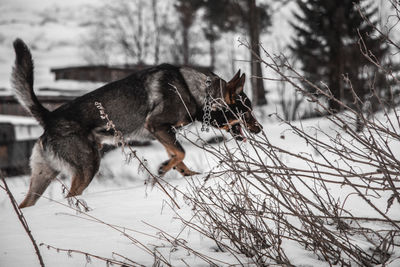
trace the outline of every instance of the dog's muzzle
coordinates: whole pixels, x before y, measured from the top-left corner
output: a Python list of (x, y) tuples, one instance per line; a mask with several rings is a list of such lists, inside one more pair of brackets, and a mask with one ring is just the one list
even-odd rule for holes
[(257, 134), (261, 132), (263, 128), (259, 123), (258, 125), (258, 121), (257, 123), (248, 127), (249, 131), (255, 134)]
[[(236, 140), (245, 142), (247, 138), (245, 136), (242, 129), (242, 125), (240, 123), (236, 123), (238, 124), (231, 125), (230, 129), (233, 136)], [(249, 132), (256, 134), (260, 133), (262, 130), (263, 128), (255, 119), (251, 121), (247, 123), (246, 122), (246, 127)]]
[(233, 137), (238, 141), (246, 141), (246, 138), (242, 130), (240, 123), (238, 123), (232, 126), (231, 127), (231, 132)]
[(246, 119), (246, 123), (247, 129), (251, 132), (255, 134), (257, 134), (262, 131), (263, 128), (262, 127), (256, 119), (252, 116), (249, 116), (251, 117)]

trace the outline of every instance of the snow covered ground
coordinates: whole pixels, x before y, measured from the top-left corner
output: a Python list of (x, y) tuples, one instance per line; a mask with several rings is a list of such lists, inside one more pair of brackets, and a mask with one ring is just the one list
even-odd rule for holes
[[(123, 153), (118, 149), (107, 153), (102, 162), (100, 173), (81, 197), (91, 209), (87, 214), (80, 214), (70, 208), (62, 195), (62, 187), (58, 180), (54, 182), (35, 206), (23, 210), (33, 235), (38, 243), (43, 243), (62, 249), (73, 249), (109, 258), (117, 253), (146, 266), (151, 266), (154, 261), (153, 256), (144, 250), (142, 245), (151, 250), (158, 250), (175, 266), (203, 266), (207, 265), (201, 258), (184, 249), (175, 247), (160, 238), (160, 229), (174, 237), (187, 241), (187, 245), (197, 251), (221, 261), (221, 265), (237, 263), (234, 257), (226, 252), (217, 252), (215, 245), (212, 241), (196, 232), (183, 227), (182, 223), (176, 219), (177, 215), (190, 219), (193, 215), (191, 207), (186, 205), (179, 193), (175, 194), (171, 193), (182, 209), (171, 209), (171, 201), (163, 191), (148, 184), (148, 174), (139, 167), (135, 159), (128, 164)], [(17, 217), (4, 191), (0, 191), (0, 266), (39, 266), (32, 246)], [(288, 126), (264, 121), (263, 125), (266, 133), (272, 144), (285, 148), (291, 148), (294, 153), (298, 151), (313, 153), (313, 149), (291, 132), (286, 130)], [(46, 266), (105, 266), (105, 263), (91, 257), (91, 262), (87, 262), (85, 256), (73, 253), (71, 258), (66, 252), (60, 252), (41, 246), (41, 250)], [(190, 144), (186, 140), (183, 144), (187, 152), (185, 163), (194, 170), (205, 173), (216, 165), (217, 161), (213, 156)], [(147, 160), (147, 165), (152, 171), (156, 171), (159, 164), (166, 159), (166, 154), (160, 144), (153, 142), (151, 146), (135, 148), (139, 157)], [(312, 254), (299, 246), (291, 244), (289, 257), (293, 264), (305, 266), (329, 266), (325, 263), (318, 261)], [(355, 196), (350, 197), (345, 206), (356, 216), (377, 216), (373, 210)], [(27, 177), (6, 179), (18, 203), (22, 200), (29, 184)], [(163, 179), (185, 193), (188, 187), (187, 180), (174, 171), (170, 171)], [(316, 125), (329, 132), (333, 129), (332, 124), (323, 119), (304, 121), (303, 126), (307, 128)], [(348, 194), (348, 189), (331, 185), (330, 189), (335, 197), (344, 199)], [(400, 219), (399, 204), (395, 203), (387, 215), (393, 219)], [(138, 242), (134, 243), (120, 232), (107, 225), (95, 220), (99, 220), (117, 227)], [(385, 209), (388, 196), (383, 195), (381, 200), (377, 202), (379, 208)], [(285, 162), (293, 166), (303, 166), (302, 162), (287, 158)], [(394, 267), (400, 265), (400, 259), (388, 265)], [(236, 143), (232, 140), (227, 142), (233, 148)], [(189, 179), (203, 179), (202, 174)], [(394, 256), (399, 257), (400, 251), (396, 250)], [(248, 143), (239, 144), (245, 149)], [(69, 186), (69, 178), (63, 182)], [(386, 227), (377, 223), (374, 227)]]

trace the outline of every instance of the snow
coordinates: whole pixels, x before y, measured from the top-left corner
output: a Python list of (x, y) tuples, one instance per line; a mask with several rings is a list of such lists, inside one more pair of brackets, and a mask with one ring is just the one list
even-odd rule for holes
[[(177, 214), (189, 220), (193, 215), (191, 207), (187, 205), (180, 194), (169, 191), (180, 205), (180, 209), (172, 208), (171, 200), (161, 189), (148, 183), (149, 175), (139, 167), (138, 161), (133, 158), (129, 164), (119, 148), (105, 155), (98, 175), (80, 198), (84, 200), (92, 210), (85, 214), (77, 213), (69, 207), (62, 195), (62, 186), (58, 181), (54, 181), (44, 195), (35, 206), (22, 210), (37, 242), (63, 249), (73, 249), (111, 258), (114, 251), (146, 266), (153, 265), (154, 257), (141, 249), (141, 244), (152, 250), (157, 249), (161, 253), (175, 266), (185, 266), (185, 262), (190, 266), (204, 266), (204, 261), (181, 248), (176, 248), (160, 238), (160, 229), (175, 237), (187, 241), (187, 245), (197, 251), (227, 263), (236, 263), (235, 258), (227, 252), (215, 252), (215, 245), (212, 241), (196, 232), (183, 227), (182, 223), (176, 219)], [(38, 266), (34, 250), (18, 220), (4, 191), (0, 191), (0, 237), (0, 266)], [(285, 148), (290, 148), (293, 153), (302, 152), (313, 153), (313, 149), (289, 130), (287, 125), (268, 122), (264, 120), (263, 125), (267, 136), (272, 144)], [(187, 152), (185, 162), (191, 168), (204, 174), (189, 178), (201, 183), (205, 173), (217, 165), (217, 158), (183, 140), (182, 143)], [(57, 252), (42, 246), (40, 249), (47, 266), (102, 266), (106, 264), (94, 259), (89, 264), (83, 255), (73, 254), (69, 258), (65, 252)], [(154, 141), (151, 146), (134, 148), (140, 159), (145, 159), (152, 172), (156, 172), (158, 165), (165, 160), (167, 156), (162, 146)], [(329, 266), (325, 263), (317, 260), (310, 252), (306, 251), (293, 242), (288, 242), (284, 244), (290, 252), (289, 258), (295, 265), (316, 266)], [(26, 176), (6, 179), (18, 203), (22, 200), (28, 188), (29, 181)], [(378, 216), (375, 212), (368, 207), (354, 195), (347, 200), (346, 207), (356, 216)], [(163, 178), (168, 184), (187, 193), (188, 184), (186, 179), (181, 177), (176, 171), (171, 171)], [(302, 122), (303, 127), (309, 132), (315, 131), (313, 126), (317, 125), (328, 132), (334, 131), (334, 126), (325, 119), (315, 119)], [(330, 190), (335, 197), (345, 198), (350, 190), (346, 187), (330, 185)], [(94, 222), (93, 217), (108, 224), (116, 225), (139, 242), (134, 244), (121, 233), (102, 223)], [(387, 215), (393, 219), (400, 219), (399, 204), (395, 203)], [(283, 158), (284, 162), (294, 167), (304, 166), (303, 161)], [(385, 209), (387, 196), (383, 196), (382, 201), (378, 202), (378, 207)], [(189, 130), (194, 131), (199, 130), (199, 125), (192, 125)], [(232, 139), (228, 144), (232, 149), (236, 145)], [(375, 224), (371, 227), (383, 228), (383, 225)], [(242, 148), (246, 148), (249, 144), (241, 143)], [(62, 181), (69, 186), (69, 179)], [(208, 133), (204, 138), (211, 136), (215, 133)], [(396, 251), (395, 255), (400, 256), (400, 251)], [(396, 261), (389, 266), (396, 266)]]
[[(131, 258), (146, 266), (150, 266), (153, 262), (152, 257), (132, 243), (118, 232), (102, 224), (75, 217), (75, 212), (56, 203), (40, 203), (37, 208), (27, 209), (25, 214), (37, 241), (61, 248), (72, 248), (111, 258), (111, 251)], [(163, 196), (159, 190), (146, 191), (143, 186), (131, 186), (126, 188), (114, 189), (109, 189), (105, 192), (86, 194), (85, 199), (93, 209), (89, 214), (109, 223), (119, 225), (148, 235), (126, 230), (128, 234), (143, 243), (151, 247), (149, 244), (156, 244), (162, 247), (162, 242), (152, 236), (157, 236), (156, 231), (144, 224), (149, 223), (161, 228), (171, 234), (177, 236), (181, 229), (181, 225), (177, 221), (173, 220), (174, 212), (163, 207)], [(8, 220), (4, 223), (15, 222), (14, 227), (7, 230), (10, 234), (2, 233), (1, 247), (8, 243), (7, 250), (3, 252), (0, 262), (3, 266), (23, 266), (29, 262), (33, 263), (37, 261), (30, 244), (12, 211), (9, 210), (3, 213)], [(46, 266), (83, 266), (86, 258), (80, 255), (75, 255), (69, 259), (66, 254), (41, 248)], [(89, 266), (98, 266), (99, 262), (93, 261)], [(192, 235), (199, 243), (198, 236)], [(84, 215), (77, 215), (84, 218)]]

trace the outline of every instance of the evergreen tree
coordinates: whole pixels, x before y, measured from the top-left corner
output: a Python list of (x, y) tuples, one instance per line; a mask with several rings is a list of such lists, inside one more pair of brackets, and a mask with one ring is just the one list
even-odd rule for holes
[[(355, 4), (361, 5), (367, 18), (376, 26), (377, 11), (372, 0), (297, 0), (299, 11), (294, 13), (296, 21), (292, 23), (295, 33), (293, 44), (290, 48), (302, 63), (302, 69), (306, 78), (317, 84), (321, 81), (325, 82), (331, 91), (334, 97), (347, 103), (354, 102), (349, 83), (344, 81), (343, 75), (348, 76), (354, 90), (361, 100), (365, 100), (365, 96), (369, 93), (371, 80), (374, 75), (372, 67), (361, 53), (359, 42), (361, 36), (367, 47), (377, 59), (382, 59), (389, 52), (388, 48), (378, 38), (374, 37), (373, 27), (364, 21), (357, 11)], [(385, 90), (385, 79), (376, 79), (375, 90)], [(340, 111), (340, 106), (336, 101), (330, 100), (328, 105), (332, 111)]]

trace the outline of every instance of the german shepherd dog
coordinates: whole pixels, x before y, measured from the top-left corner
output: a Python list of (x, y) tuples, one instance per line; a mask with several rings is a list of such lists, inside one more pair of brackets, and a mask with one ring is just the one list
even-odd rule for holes
[(12, 74), (12, 85), (19, 101), (36, 119), (45, 130), (34, 146), (30, 160), (31, 176), (29, 191), (19, 207), (22, 208), (34, 205), (52, 180), (61, 172), (72, 175), (71, 186), (67, 197), (80, 195), (89, 184), (99, 168), (101, 144), (114, 135), (106, 130), (106, 123), (101, 117), (95, 102), (101, 103), (117, 129), (127, 136), (148, 136), (159, 141), (165, 148), (170, 158), (159, 167), (159, 175), (161, 176), (173, 168), (185, 176), (197, 174), (186, 166), (183, 161), (185, 153), (181, 145), (177, 142), (174, 129), (189, 124), (194, 120), (203, 121), (205, 100), (208, 96), (213, 99), (220, 99), (225, 105), (224, 109), (212, 107), (209, 111), (209, 124), (214, 127), (221, 128), (231, 132), (240, 141), (243, 137), (241, 122), (251, 133), (259, 133), (262, 129), (252, 114), (251, 102), (244, 92), (245, 74), (240, 75), (240, 70), (228, 83), (213, 73), (204, 73), (188, 67), (180, 67), (164, 64), (136, 72), (123, 79), (112, 82), (67, 103), (52, 111), (45, 108), (38, 100), (34, 92), (33, 60), (29, 48), (22, 40), (16, 39), (13, 44), (16, 55), (15, 65)]

